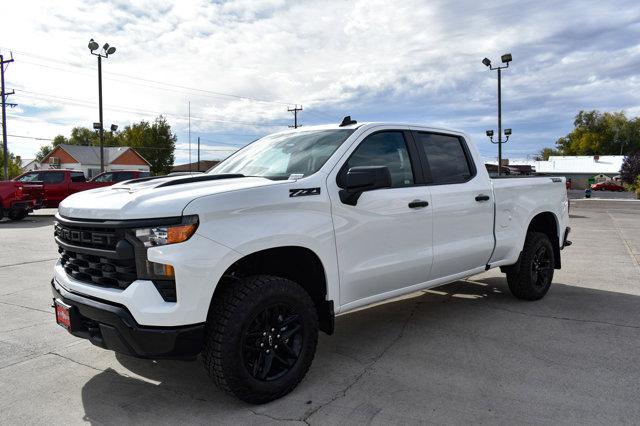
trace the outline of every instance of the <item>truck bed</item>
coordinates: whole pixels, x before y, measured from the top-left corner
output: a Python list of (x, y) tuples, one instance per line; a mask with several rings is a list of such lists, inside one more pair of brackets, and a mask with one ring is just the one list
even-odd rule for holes
[(491, 178), (495, 202), (495, 222), (494, 229), (496, 244), (490, 263), (496, 265), (515, 263), (519, 255), (519, 249), (524, 245), (524, 239), (527, 230), (521, 228), (530, 222), (532, 217), (541, 212), (550, 211), (555, 215), (560, 229), (564, 229), (568, 220), (568, 201), (564, 177), (529, 176), (511, 177), (501, 177)]

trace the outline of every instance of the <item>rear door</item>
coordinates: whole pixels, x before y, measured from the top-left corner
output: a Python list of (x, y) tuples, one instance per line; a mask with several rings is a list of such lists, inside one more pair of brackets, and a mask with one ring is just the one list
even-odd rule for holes
[[(389, 129), (364, 134), (337, 171), (332, 172), (327, 181), (332, 207), (338, 263), (340, 276), (340, 302), (342, 306), (352, 304), (360, 305), (379, 295), (427, 281), (432, 259), (432, 214), (429, 206), (430, 200), (429, 187), (424, 184), (418, 157), (409, 131)], [(392, 179), (392, 187), (363, 192), (355, 206), (343, 203), (339, 196), (341, 177), (349, 168), (359, 166), (385, 166), (389, 168)]]
[(485, 173), (479, 173), (475, 166), (471, 153), (463, 137), (456, 135), (414, 130), (413, 134), (419, 151), (422, 156), (425, 176), (431, 183), (430, 189), (432, 202), (434, 259), (430, 275), (430, 280), (446, 277), (485, 266), (489, 259), (494, 245), (493, 227), (494, 207), (489, 179)]

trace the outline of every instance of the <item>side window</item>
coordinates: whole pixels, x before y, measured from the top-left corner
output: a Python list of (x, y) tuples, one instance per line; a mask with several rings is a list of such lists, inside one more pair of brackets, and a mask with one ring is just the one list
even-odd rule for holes
[(103, 174), (98, 176), (93, 180), (96, 182), (112, 182), (113, 178), (113, 173), (105, 173)]
[(414, 177), (411, 163), (403, 132), (399, 131), (385, 131), (368, 136), (365, 140), (360, 143), (349, 159), (344, 170), (347, 170), (352, 167), (363, 166), (385, 166), (389, 168), (392, 180), (392, 187), (400, 187), (414, 184)]
[(71, 175), (71, 181), (74, 182), (85, 182), (86, 180), (86, 179), (83, 172), (72, 172)]
[(139, 176), (137, 177), (142, 178), (148, 177), (150, 176), (150, 172), (140, 172)]
[(56, 184), (60, 183), (64, 181), (64, 172), (48, 172), (41, 175), (43, 175), (43, 179), (42, 179), (45, 184)]
[(114, 182), (120, 182), (133, 179), (133, 173), (131, 172), (118, 172), (114, 174)]
[(416, 139), (419, 149), (423, 149), (427, 159), (433, 182), (441, 184), (450, 183), (461, 183), (470, 179), (473, 174), (470, 165), (470, 160), (467, 156), (461, 139), (455, 136), (447, 135), (434, 134), (423, 132), (416, 132)]

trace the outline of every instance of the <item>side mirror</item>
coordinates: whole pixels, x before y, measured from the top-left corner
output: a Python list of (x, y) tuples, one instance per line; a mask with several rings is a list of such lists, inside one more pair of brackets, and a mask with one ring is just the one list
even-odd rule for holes
[(355, 206), (360, 196), (363, 192), (382, 188), (390, 188), (392, 184), (390, 172), (387, 166), (363, 166), (359, 167), (354, 167), (350, 168), (342, 180), (344, 188), (339, 193), (341, 201), (345, 204)]

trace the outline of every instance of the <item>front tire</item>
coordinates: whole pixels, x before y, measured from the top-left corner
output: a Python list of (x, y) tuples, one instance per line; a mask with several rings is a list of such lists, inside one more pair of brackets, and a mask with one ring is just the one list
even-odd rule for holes
[(507, 272), (507, 283), (512, 294), (517, 298), (531, 301), (540, 299), (545, 296), (549, 289), (553, 278), (555, 261), (553, 247), (547, 235), (543, 233), (535, 232), (528, 232), (524, 247), (517, 270), (512, 270)]
[(215, 295), (207, 326), (207, 336), (203, 353), (204, 364), (209, 374), (218, 387), (249, 403), (262, 404), (279, 398), (291, 392), (303, 378), (308, 370), (314, 357), (318, 338), (318, 321), (316, 309), (308, 293), (299, 285), (285, 278), (266, 275), (255, 275), (234, 282), (219, 284), (225, 286)]
[(28, 211), (23, 209), (10, 209), (8, 213), (8, 218), (12, 221), (19, 221), (27, 217), (28, 213)]

